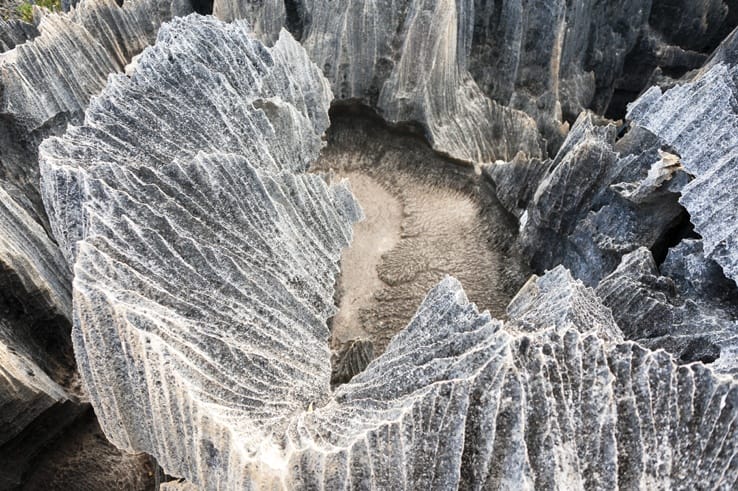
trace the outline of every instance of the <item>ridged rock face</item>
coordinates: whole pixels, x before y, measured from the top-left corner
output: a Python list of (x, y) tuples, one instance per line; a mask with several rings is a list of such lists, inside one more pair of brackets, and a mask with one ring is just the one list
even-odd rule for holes
[(540, 174), (540, 167), (547, 169), (528, 202), (526, 210), (520, 217), (521, 244), (534, 269), (542, 271), (562, 263), (579, 279), (592, 286), (618, 266), (623, 255), (641, 246), (652, 247), (681, 219), (682, 210), (677, 201), (678, 193), (688, 179), (675, 155), (659, 151), (659, 140), (651, 133), (641, 128), (632, 131), (616, 143), (615, 125), (600, 122), (592, 113), (582, 113), (555, 158), (542, 164), (535, 160), (530, 163), (534, 168), (526, 173), (519, 163), (496, 164), (487, 169), (487, 175), (496, 183), (498, 195), (511, 212), (518, 214), (531, 192), (526, 181), (530, 174)]
[[(34, 39), (0, 55), (0, 117), (3, 123), (0, 127), (0, 179), (4, 188), (40, 223), (45, 224), (46, 220), (38, 189), (37, 145), (47, 136), (63, 132), (68, 122), (79, 123), (90, 98), (103, 88), (110, 73), (121, 72), (131, 58), (152, 42), (161, 23), (172, 17), (172, 0), (139, 0), (127, 1), (124, 7), (119, 7), (114, 0), (85, 0), (70, 13), (45, 15), (39, 26), (40, 35)], [(185, 13), (192, 10), (182, 7)]]
[(721, 265), (726, 275), (734, 280), (738, 280), (738, 199), (735, 193), (735, 185), (738, 179), (738, 68), (717, 64), (694, 82), (678, 86), (662, 94), (660, 89), (652, 88), (644, 94), (629, 108), (628, 117), (634, 124), (646, 128), (679, 153), (682, 164), (688, 173), (695, 177), (681, 191), (680, 203), (689, 211), (691, 221), (703, 239), (704, 255)]
[[(38, 27), (16, 21), (0, 21), (0, 178), (0, 353), (0, 364), (4, 376), (0, 377), (0, 453), (9, 457), (0, 464), (0, 488), (16, 486), (44, 445), (49, 443), (85, 406), (79, 402), (85, 399), (76, 370), (70, 335), (72, 314), (72, 272), (59, 247), (50, 237), (49, 225), (40, 195), (37, 147), (45, 136), (62, 132), (69, 122), (78, 122), (91, 96), (103, 88), (109, 73), (122, 71), (131, 58), (152, 41), (160, 23), (172, 15), (171, 2), (155, 0), (127, 1), (125, 7), (119, 7), (114, 0), (87, 0), (68, 14), (45, 14)], [(50, 432), (44, 419), (52, 419), (58, 427)]]
[(738, 292), (733, 282), (725, 278), (717, 264), (703, 256), (701, 241), (685, 240), (669, 252), (660, 272), (650, 252), (644, 247), (626, 255), (616, 270), (601, 281), (596, 290), (603, 303), (611, 309), (616, 320), (626, 337), (652, 349), (662, 348), (670, 352), (682, 363), (697, 361), (711, 362), (715, 370), (738, 374), (738, 312), (735, 306), (738, 299)]
[[(576, 1), (468, 0), (404, 0), (397, 2), (358, 2), (346, 0), (264, 1), (215, 0), (214, 15), (228, 21), (242, 17), (250, 20), (263, 40), (274, 41), (281, 25), (289, 27), (330, 81), (337, 100), (370, 105), (389, 122), (419, 122), (435, 150), (469, 162), (489, 162), (496, 159), (511, 160), (519, 149), (536, 158), (541, 152), (553, 155), (567, 134), (568, 124), (589, 107), (602, 115), (613, 104), (619, 117), (629, 96), (631, 101), (650, 81), (658, 81), (699, 66), (735, 21), (727, 17), (728, 9), (722, 1), (686, 2), (679, 0)], [(631, 55), (631, 66), (624, 64)]]
[[(337, 390), (331, 403), (299, 417), (288, 433), (294, 447), (286, 470), (289, 488), (367, 489), (371, 487), (451, 489), (544, 488), (640, 488), (702, 485), (727, 489), (736, 484), (737, 471), (731, 464), (738, 434), (733, 422), (738, 387), (698, 364), (679, 368), (665, 352), (654, 353), (630, 343), (603, 341), (600, 329), (584, 325), (581, 333), (569, 320), (589, 317), (594, 311), (601, 320), (610, 316), (590, 291), (569, 296), (564, 302), (574, 314), (528, 325), (526, 334), (480, 313), (467, 300), (458, 282), (448, 277), (430, 292), (407, 328), (392, 340), (386, 352), (347, 384)], [(581, 290), (561, 268), (550, 278), (542, 277), (536, 284), (543, 292), (531, 306), (562, 305), (558, 289), (543, 285), (549, 281), (564, 289)], [(533, 311), (515, 307), (514, 314), (534, 320)]]
[(345, 184), (327, 185), (322, 177), (302, 173), (321, 150), (321, 135), (328, 126), (329, 86), (301, 48), (285, 30), (271, 50), (255, 40), (244, 22), (229, 24), (192, 15), (162, 27), (156, 46), (143, 53), (132, 76), (112, 75), (104, 92), (90, 103), (83, 126), (71, 128), (63, 138), (51, 138), (41, 146), (42, 186), (52, 226), (65, 254), (74, 265), (75, 350), (84, 382), (106, 435), (120, 448), (153, 454), (168, 474), (186, 477), (208, 489), (246, 486), (246, 479), (273, 479), (271, 458), (280, 454), (281, 437), (290, 416), (329, 396), (331, 371), (326, 318), (334, 313), (333, 287), (341, 249), (349, 243), (352, 224), (361, 214)]
[(376, 108), (385, 120), (393, 123), (416, 122), (422, 126), (433, 148), (440, 152), (464, 161), (479, 162), (512, 158), (519, 150), (536, 157), (542, 152), (535, 122), (523, 113), (499, 105), (486, 97), (468, 72), (468, 59), (471, 40), (472, 6), (468, 1), (428, 0), (406, 1), (388, 8), (380, 3), (319, 0), (305, 4), (304, 10), (310, 20), (303, 43), (311, 57), (331, 82), (337, 99), (362, 102)]
[(17, 435), (40, 414), (54, 404), (69, 397), (65, 390), (50, 378), (34, 360), (33, 355), (37, 353), (27, 340), (17, 338), (13, 324), (0, 318), (0, 408), (0, 448)]
[[(535, 121), (523, 113), (497, 104), (483, 94), (468, 71), (474, 8), (469, 1), (439, 0), (407, 0), (389, 5), (374, 1), (366, 2), (313, 0), (306, 2), (287, 2), (288, 8), (279, 12), (281, 2), (216, 2), (214, 13), (227, 20), (235, 16), (245, 17), (264, 31), (264, 26), (275, 24), (276, 17), (283, 16), (285, 24), (302, 39), (303, 46), (331, 83), (336, 100), (358, 102), (375, 108), (386, 121), (393, 123), (416, 123), (421, 126), (433, 148), (442, 153), (467, 162), (481, 162), (512, 158), (520, 150), (531, 156), (540, 156), (544, 148)], [(274, 31), (261, 33), (263, 38), (269, 40), (275, 36)]]

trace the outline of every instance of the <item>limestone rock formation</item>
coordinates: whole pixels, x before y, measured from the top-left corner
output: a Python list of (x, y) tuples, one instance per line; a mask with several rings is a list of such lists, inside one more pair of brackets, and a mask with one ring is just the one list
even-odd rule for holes
[(303, 27), (304, 36), (303, 43), (314, 62), (320, 67), (331, 82), (337, 99), (361, 102), (376, 108), (385, 120), (395, 123), (416, 122), (423, 128), (432, 146), (440, 152), (464, 161), (477, 162), (512, 158), (519, 150), (536, 157), (542, 153), (536, 123), (523, 113), (499, 105), (485, 96), (468, 72), (468, 65), (473, 9), (469, 2), (426, 0), (409, 1), (387, 8), (376, 2), (359, 3), (343, 1), (335, 4), (326, 0), (305, 3), (305, 16), (310, 19), (309, 26)]
[[(329, 187), (320, 176), (303, 174), (322, 146), (320, 137), (328, 125), (329, 87), (303, 50), (285, 30), (271, 50), (256, 41), (243, 21), (227, 25), (211, 19), (192, 16), (175, 20), (160, 30), (157, 44), (143, 53), (132, 76), (114, 75), (101, 95), (91, 101), (83, 126), (70, 128), (64, 137), (46, 140), (40, 149), (44, 197), (55, 234), (74, 271), (75, 322), (73, 336), (80, 371), (105, 434), (122, 449), (152, 453), (168, 474), (182, 476), (207, 488), (238, 488), (261, 473), (269, 475), (270, 461), (289, 416), (329, 394), (331, 369), (326, 320), (333, 312), (333, 285), (341, 248), (347, 245), (360, 212), (344, 183)], [(199, 130), (183, 132), (181, 124)]]
[(683, 166), (693, 178), (681, 191), (680, 203), (689, 211), (691, 221), (703, 239), (704, 254), (721, 265), (726, 275), (734, 280), (738, 280), (738, 201), (733, 188), (738, 179), (738, 64), (731, 67), (718, 63), (692, 83), (680, 85), (662, 94), (660, 89), (652, 88), (629, 107), (628, 117), (632, 123), (647, 129), (656, 135), (678, 153)]
[[(430, 291), (410, 323), (367, 368), (331, 393), (327, 319), (333, 312), (333, 286), (340, 251), (351, 239), (351, 225), (361, 214), (347, 187), (304, 172), (317, 156), (328, 121), (329, 86), (305, 51), (284, 31), (271, 49), (259, 43), (244, 22), (227, 23), (192, 16), (165, 25), (155, 46), (144, 51), (131, 77), (116, 74), (86, 113), (84, 124), (41, 145), (42, 186), (52, 228), (75, 272), (75, 347), (82, 374), (106, 435), (122, 448), (153, 453), (166, 472), (202, 489), (285, 488), (494, 488), (507, 486), (589, 488), (695, 486), (732, 488), (738, 479), (733, 460), (738, 442), (736, 415), (738, 384), (699, 364), (679, 366), (669, 354), (625, 341), (611, 314), (594, 293), (561, 267), (530, 281), (510, 304), (506, 324), (470, 304), (459, 282), (448, 276)], [(611, 128), (581, 124), (585, 142), (567, 144), (558, 169), (579, 153), (607, 154)], [(651, 193), (663, 179), (663, 164), (626, 191), (637, 201)]]
[(0, 19), (0, 489), (151, 489), (164, 479), (163, 489), (733, 489), (738, 487), (738, 198), (738, 0), (367, 0), (61, 0), (63, 14), (34, 8), (34, 24)]
[[(109, 73), (122, 70), (131, 57), (153, 41), (159, 25), (173, 14), (191, 10), (186, 2), (167, 2), (155, 0), (134, 0), (121, 7), (113, 0), (86, 0), (68, 14), (43, 14), (38, 27), (15, 20), (0, 21), (0, 289), (0, 366), (4, 376), (0, 378), (0, 434), (0, 488), (7, 489), (27, 484), (28, 473), (49, 468), (53, 463), (39, 462), (61, 433), (73, 439), (66, 429), (88, 405), (77, 374), (70, 333), (72, 314), (72, 271), (50, 233), (49, 223), (39, 193), (37, 147), (46, 136), (63, 132), (68, 123), (79, 122), (90, 97), (103, 88)], [(98, 451), (127, 460), (119, 451), (103, 440), (97, 447), (89, 444), (91, 455)], [(102, 486), (110, 484), (102, 474), (92, 478), (76, 478), (76, 485), (95, 482)], [(57, 475), (55, 483), (62, 488), (70, 485), (70, 481)]]
[(331, 384), (336, 385), (345, 383), (351, 380), (351, 378), (364, 370), (374, 357), (374, 350), (373, 343), (367, 339), (357, 339), (346, 343), (337, 351), (332, 354), (332, 369)]
[[(608, 111), (622, 115), (628, 97), (634, 98), (651, 81), (678, 76), (701, 65), (722, 38), (738, 23), (723, 0), (690, 3), (670, 0), (610, 2), (589, 0), (524, 2), (520, 0), (406, 0), (391, 3), (314, 0), (297, 2), (216, 0), (213, 12), (222, 19), (247, 18), (263, 39), (272, 42), (283, 24), (290, 29), (331, 82), (336, 100), (372, 106), (386, 121), (419, 123), (435, 149), (459, 159), (478, 163), (512, 159), (519, 149), (535, 158), (541, 153), (554, 155), (566, 135), (568, 124), (589, 107), (602, 115)], [(535, 133), (543, 137), (536, 144)]]
[[(102, 89), (110, 73), (121, 72), (130, 59), (153, 41), (159, 25), (181, 11), (173, 11), (171, 0), (133, 0), (121, 7), (113, 0), (86, 0), (69, 13), (45, 15), (39, 26), (40, 35), (31, 42), (21, 44), (0, 56), (0, 113), (3, 123), (0, 129), (0, 179), (7, 192), (43, 225), (46, 221), (38, 189), (37, 146), (47, 136), (63, 132), (68, 122), (79, 123), (90, 98)], [(65, 72), (61, 78), (57, 70)]]
[[(688, 241), (671, 251), (660, 272), (650, 252), (643, 247), (624, 256), (622, 262), (616, 270), (601, 281), (596, 290), (603, 303), (611, 309), (618, 325), (622, 328), (626, 337), (652, 349), (662, 348), (670, 352), (682, 363), (701, 361), (709, 363), (717, 370), (730, 373), (738, 373), (738, 312), (735, 307), (738, 291), (722, 274), (718, 266), (700, 254), (698, 242)], [(719, 292), (719, 295), (704, 295), (708, 291)], [(695, 292), (692, 288), (700, 288), (701, 292)]]
[(15, 45), (23, 43), (35, 37), (39, 34), (35, 25), (15, 19), (7, 20), (0, 18), (0, 54), (15, 47)]
[[(521, 228), (520, 241), (534, 269), (542, 271), (563, 263), (579, 279), (591, 287), (616, 268), (623, 255), (641, 246), (654, 247), (669, 230), (682, 219), (682, 210), (677, 202), (678, 194), (688, 179), (674, 155), (659, 151), (658, 139), (648, 131), (641, 129), (632, 131), (616, 142), (616, 128), (610, 123), (601, 123), (592, 113), (582, 113), (555, 158), (542, 164), (534, 160), (531, 165), (547, 169), (520, 218)], [(496, 182), (498, 194), (507, 205), (521, 207), (525, 202), (515, 205), (505, 196), (529, 185), (519, 182), (528, 175), (519, 171), (520, 164), (497, 166), (487, 173)]]
[[(386, 352), (363, 372), (337, 390), (332, 402), (300, 417), (289, 433), (297, 442), (289, 463), (288, 487), (362, 488), (387, 486), (405, 488), (497, 488), (501, 486), (591, 488), (668, 486), (677, 482), (687, 487), (692, 483), (728, 489), (736, 483), (736, 469), (730, 464), (738, 435), (731, 422), (736, 412), (730, 401), (737, 389), (733, 382), (715, 376), (700, 364), (680, 368), (663, 352), (651, 352), (635, 344), (603, 341), (596, 330), (580, 332), (568, 322), (543, 321), (523, 335), (479, 312), (466, 299), (458, 282), (448, 277), (430, 292), (410, 325), (392, 341)], [(595, 301), (587, 307), (606, 319), (608, 311)], [(552, 288), (539, 299), (560, 304)], [(712, 448), (703, 460), (693, 456), (698, 448)], [(571, 281), (560, 273), (554, 281)], [(524, 316), (531, 312), (514, 309)]]

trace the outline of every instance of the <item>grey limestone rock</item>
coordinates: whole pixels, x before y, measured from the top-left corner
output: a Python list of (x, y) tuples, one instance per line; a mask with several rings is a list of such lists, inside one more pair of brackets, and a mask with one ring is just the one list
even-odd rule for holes
[[(650, 352), (633, 343), (603, 341), (596, 329), (579, 332), (573, 325), (557, 328), (554, 319), (542, 320), (525, 334), (491, 319), (467, 301), (458, 282), (449, 277), (431, 291), (406, 329), (394, 338), (387, 350), (349, 383), (341, 386), (329, 403), (299, 417), (287, 434), (296, 442), (289, 461), (287, 487), (366, 488), (372, 487), (417, 488), (546, 488), (561, 485), (569, 489), (685, 486), (697, 483), (728, 489), (735, 484), (736, 472), (731, 463), (737, 436), (731, 422), (736, 411), (728, 401), (737, 390), (733, 382), (716, 376), (701, 364), (679, 368), (665, 352)], [(604, 319), (609, 314), (589, 291), (590, 308)], [(555, 289), (546, 289), (540, 300), (558, 302)], [(698, 448), (708, 448), (718, 446), (702, 460), (694, 455)], [(559, 273), (552, 282), (571, 280)], [(514, 309), (521, 316), (529, 311)]]
[[(738, 296), (738, 289), (725, 278), (717, 265), (702, 256), (699, 241), (686, 241), (670, 251), (660, 273), (649, 250), (642, 248), (624, 256), (622, 262), (615, 271), (601, 281), (596, 290), (603, 303), (611, 309), (618, 324), (628, 339), (632, 339), (652, 349), (662, 348), (672, 353), (682, 364), (696, 361), (713, 362), (712, 366), (717, 370), (733, 374), (738, 372), (738, 320), (735, 300)], [(720, 295), (709, 295), (716, 292), (717, 286)]]
[(23, 43), (35, 37), (39, 34), (38, 30), (34, 24), (29, 23), (14, 19), (7, 20), (0, 18), (0, 54), (15, 47), (15, 45)]
[(731, 68), (723, 64), (717, 64), (693, 82), (677, 86), (663, 94), (659, 88), (652, 88), (629, 107), (628, 117), (634, 125), (642, 126), (655, 134), (679, 154), (682, 165), (693, 178), (681, 191), (680, 203), (689, 211), (691, 221), (703, 239), (704, 254), (721, 265), (726, 275), (734, 280), (738, 277), (738, 199), (733, 191), (734, 184), (738, 178), (738, 115), (737, 88), (738, 67)]
[(172, 16), (171, 0), (132, 0), (121, 7), (113, 0), (85, 0), (69, 12), (44, 15), (38, 27), (40, 34), (30, 42), (24, 43), (0, 55), (0, 144), (0, 181), (7, 192), (38, 221), (47, 226), (46, 219), (38, 190), (37, 147), (46, 136), (62, 133), (69, 122), (79, 123), (90, 98), (102, 89), (110, 73), (121, 72), (130, 59), (153, 41), (160, 24)]
[(104, 432), (119, 448), (153, 454), (167, 473), (185, 478), (208, 489), (223, 487), (238, 489), (261, 474), (267, 475), (289, 417), (329, 395), (331, 370), (326, 320), (333, 312), (333, 285), (341, 250), (351, 238), (351, 225), (361, 214), (345, 184), (328, 185), (320, 176), (303, 173), (322, 147), (321, 135), (328, 125), (329, 86), (302, 49), (285, 30), (271, 49), (256, 41), (244, 21), (228, 24), (195, 15), (175, 20), (161, 29), (157, 44), (143, 53), (132, 76), (116, 75), (88, 108), (83, 126), (70, 128), (64, 137), (46, 140), (40, 149), (44, 197), (56, 237), (74, 270), (75, 323), (72, 334), (80, 371)]
[(457, 159), (472, 163), (511, 159), (520, 150), (532, 156), (540, 156), (543, 150), (536, 122), (521, 111), (503, 106), (489, 99), (479, 88), (468, 70), (474, 8), (469, 1), (405, 0), (397, 3), (315, 0), (304, 2), (286, 2), (289, 7), (281, 14), (281, 2), (252, 2), (224, 1), (216, 4), (215, 11), (228, 21), (235, 16), (244, 16), (257, 26), (273, 25), (271, 32), (262, 28), (262, 37), (268, 40), (274, 39), (278, 16), (284, 16), (285, 22), (300, 37), (304, 47), (331, 83), (337, 101), (365, 104), (373, 108), (389, 123), (418, 123), (434, 149)]
[(60, 431), (81, 408), (80, 401), (86, 398), (77, 375), (70, 334), (72, 315), (72, 272), (59, 247), (49, 235), (49, 225), (39, 192), (37, 147), (45, 136), (62, 132), (69, 122), (78, 122), (91, 96), (103, 88), (109, 73), (121, 70), (131, 57), (152, 41), (160, 23), (171, 16), (169, 3), (156, 0), (131, 1), (121, 8), (112, 0), (85, 0), (68, 14), (43, 14), (38, 28), (16, 21), (0, 21), (0, 210), (0, 347), (3, 375), (0, 379), (0, 415), (2, 431), (0, 453), (12, 455), (13, 461), (4, 463), (0, 487), (15, 485), (40, 448), (49, 444), (56, 432), (40, 431), (45, 415), (54, 414)]
[[(534, 269), (541, 271), (563, 264), (579, 279), (592, 286), (618, 266), (623, 255), (642, 246), (653, 248), (682, 218), (682, 210), (677, 201), (680, 191), (688, 179), (676, 157), (660, 151), (658, 138), (646, 130), (632, 131), (616, 142), (616, 129), (612, 124), (600, 122), (592, 113), (582, 113), (554, 159), (547, 165), (548, 171), (541, 179), (525, 212), (520, 216), (521, 228), (520, 242)], [(518, 180), (497, 176), (499, 197), (514, 192)]]
[[(44, 197), (55, 234), (75, 272), (75, 347), (85, 383), (106, 435), (121, 448), (152, 453), (168, 474), (186, 479), (173, 487), (209, 489), (540, 488), (735, 487), (738, 476), (736, 465), (738, 388), (733, 379), (719, 376), (700, 363), (680, 367), (669, 354), (624, 342), (611, 314), (594, 293), (561, 267), (531, 281), (511, 303), (506, 324), (470, 304), (459, 282), (448, 276), (430, 291), (407, 327), (362, 371), (332, 392), (327, 318), (334, 313), (333, 288), (340, 251), (351, 240), (351, 225), (361, 214), (347, 187), (304, 172), (317, 156), (331, 98), (329, 86), (303, 49), (284, 31), (271, 49), (258, 42), (246, 25), (192, 16), (174, 21), (162, 28), (156, 45), (143, 53), (131, 78), (117, 74), (86, 112), (84, 124), (42, 144), (41, 155)], [(609, 128), (587, 127), (583, 134), (608, 134)]]
[(357, 374), (362, 372), (374, 357), (374, 348), (371, 340), (365, 339), (355, 339), (346, 343), (333, 353), (332, 358), (332, 369), (331, 384), (336, 385), (345, 383), (349, 381)]
[(518, 218), (525, 212), (540, 182), (543, 178), (551, 165), (551, 160), (529, 159), (526, 155), (519, 153), (509, 162), (499, 161), (482, 166), (482, 174), (494, 183), (496, 196), (505, 209)]

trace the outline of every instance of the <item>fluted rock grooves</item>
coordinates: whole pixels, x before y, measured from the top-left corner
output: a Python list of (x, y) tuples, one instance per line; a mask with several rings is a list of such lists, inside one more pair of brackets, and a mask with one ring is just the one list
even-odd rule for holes
[(735, 197), (738, 160), (738, 6), (734, 0), (563, 1), (479, 0), (315, 1), (65, 0), (60, 15), (34, 9), (37, 25), (0, 20), (0, 489), (273, 489), (735, 489), (738, 485), (738, 201)]
[(51, 471), (66, 452), (60, 450), (51, 460), (45, 459), (56, 438), (83, 439), (90, 455), (110, 455), (107, 475), (58, 475), (53, 486), (105, 486), (136, 467), (143, 474), (140, 458), (130, 459), (104, 440), (89, 433), (97, 425), (75, 426), (89, 407), (77, 373), (70, 334), (72, 316), (72, 273), (51, 232), (39, 191), (38, 146), (46, 136), (63, 133), (68, 123), (79, 123), (90, 97), (103, 89), (109, 73), (122, 71), (131, 58), (153, 41), (160, 24), (176, 13), (189, 13), (188, 2), (149, 0), (129, 1), (122, 8), (113, 0), (87, 0), (71, 12), (56, 14), (35, 10), (37, 26), (16, 20), (0, 20), (0, 290), (0, 364), (3, 375), (0, 380), (0, 489), (13, 489), (21, 484), (42, 487), (41, 481), (29, 480), (29, 475)]

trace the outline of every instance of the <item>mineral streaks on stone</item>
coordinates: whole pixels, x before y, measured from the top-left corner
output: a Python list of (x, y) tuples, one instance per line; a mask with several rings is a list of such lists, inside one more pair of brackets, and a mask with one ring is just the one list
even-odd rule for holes
[(63, 388), (51, 379), (39, 365), (34, 361), (30, 347), (21, 341), (17, 340), (12, 325), (4, 319), (0, 320), (0, 448), (26, 427), (33, 419), (59, 401), (65, 400), (69, 397)]
[(607, 341), (623, 341), (622, 333), (608, 310), (603, 308), (593, 290), (587, 287), (580, 281), (574, 279), (566, 268), (559, 266), (540, 277), (533, 275), (507, 307), (508, 329), (514, 329), (524, 333), (537, 331), (542, 326), (560, 328), (573, 327), (583, 333), (591, 331)]
[(212, 15), (226, 22), (231, 22), (237, 19), (248, 19), (251, 23), (255, 34), (261, 39), (271, 45), (277, 40), (281, 29), (287, 22), (285, 0), (263, 0), (259, 1), (247, 0), (214, 0)]
[(690, 218), (697, 232), (702, 236), (705, 255), (720, 264), (728, 277), (738, 280), (738, 203), (733, 186), (738, 180), (738, 73), (738, 67), (729, 67), (723, 64), (717, 64), (702, 76), (691, 83), (680, 85), (662, 94), (659, 88), (651, 88), (629, 108), (628, 117), (633, 123), (648, 129), (677, 152), (686, 171), (694, 177), (681, 192), (680, 203), (690, 212)]
[(351, 224), (362, 215), (344, 182), (329, 187), (320, 176), (302, 173), (320, 152), (322, 134), (328, 125), (329, 86), (303, 50), (285, 30), (272, 49), (255, 40), (245, 22), (229, 24), (195, 15), (175, 20), (161, 28), (156, 45), (143, 53), (132, 76), (114, 75), (100, 96), (92, 100), (82, 127), (71, 127), (64, 137), (48, 139), (41, 147), (42, 186), (53, 229), (67, 258), (74, 263), (75, 350), (84, 382), (106, 435), (121, 449), (151, 453), (168, 474), (184, 477), (205, 489), (240, 488), (277, 482), (281, 473), (282, 434), (291, 416), (329, 397), (331, 369), (326, 319), (334, 314), (333, 289), (341, 249), (351, 241)]
[[(738, 388), (732, 381), (717, 377), (701, 364), (678, 367), (666, 352), (650, 352), (635, 344), (605, 341), (594, 332), (581, 332), (572, 324), (560, 329), (542, 321), (524, 335), (510, 329), (469, 304), (458, 282), (448, 277), (431, 291), (408, 326), (366, 370), (338, 388), (329, 404), (299, 416), (288, 432), (293, 444), (286, 487), (339, 489), (360, 488), (443, 489), (468, 488), (497, 489), (501, 487), (552, 488), (561, 485), (571, 489), (660, 487), (701, 485), (728, 489), (735, 485), (738, 472), (732, 464), (738, 433), (733, 422)], [(609, 314), (590, 292), (588, 311), (600, 310), (599, 318)], [(563, 274), (557, 274), (553, 282), (568, 281)], [(557, 295), (553, 288), (541, 296)]]
[[(388, 122), (395, 123), (416, 121), (423, 127), (433, 148), (441, 153), (469, 162), (486, 162), (498, 159), (510, 159), (520, 150), (534, 157), (541, 156), (543, 150), (535, 121), (524, 113), (498, 104), (486, 97), (468, 72), (468, 54), (471, 41), (468, 27), (473, 13), (470, 3), (445, 0), (419, 0), (408, 3), (406, 16), (402, 24), (401, 56), (395, 60), (391, 74), (381, 87), (377, 104), (381, 114)], [(358, 16), (356, 12), (346, 12), (349, 17)], [(356, 3), (348, 2), (355, 10)]]

